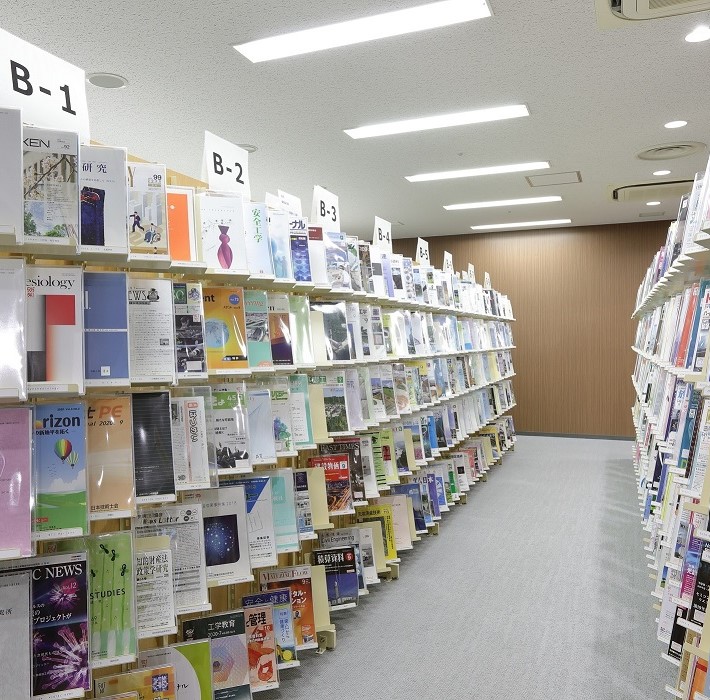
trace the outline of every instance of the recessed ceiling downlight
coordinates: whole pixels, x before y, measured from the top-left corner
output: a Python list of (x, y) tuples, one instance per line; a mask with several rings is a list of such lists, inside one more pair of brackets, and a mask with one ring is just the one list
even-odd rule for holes
[(653, 161), (657, 161), (682, 158), (704, 152), (707, 147), (703, 142), (685, 141), (683, 142), (677, 142), (660, 144), (646, 149), (636, 154), (636, 157), (642, 160)]
[(655, 176), (663, 176), (670, 175), (672, 171), (665, 169), (661, 170), (658, 170), (653, 172), (654, 177)]
[(124, 77), (117, 74), (101, 72), (87, 74), (87, 81), (97, 87), (108, 89), (120, 89), (125, 88), (128, 84), (128, 80)]
[(685, 41), (691, 43), (697, 43), (706, 41), (710, 39), (710, 28), (706, 25), (701, 25), (691, 32), (685, 36)]
[(684, 120), (674, 120), (664, 124), (664, 128), (671, 129), (681, 128), (687, 125), (688, 122)]

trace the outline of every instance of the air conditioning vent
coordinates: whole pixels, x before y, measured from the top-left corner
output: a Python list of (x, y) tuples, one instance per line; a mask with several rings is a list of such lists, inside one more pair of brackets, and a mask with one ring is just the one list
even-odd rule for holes
[(693, 180), (681, 180), (679, 181), (643, 183), (613, 187), (611, 189), (612, 199), (619, 202), (644, 203), (651, 201), (677, 201), (692, 188)]
[(636, 157), (642, 160), (658, 161), (681, 158), (693, 155), (697, 153), (701, 153), (706, 149), (706, 145), (701, 142), (687, 141), (689, 142), (680, 142), (660, 144), (646, 149), (636, 154)]
[(610, 6), (613, 13), (620, 18), (630, 20), (645, 20), (706, 11), (710, 10), (710, 0), (610, 0)]

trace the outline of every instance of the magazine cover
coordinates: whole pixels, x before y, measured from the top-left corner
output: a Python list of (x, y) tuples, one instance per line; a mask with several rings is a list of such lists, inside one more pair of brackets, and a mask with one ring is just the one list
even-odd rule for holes
[(392, 366), (394, 385), (394, 394), (397, 410), (400, 415), (411, 413), (412, 409), (410, 404), (409, 389), (407, 382), (407, 377), (405, 367), (403, 363), (394, 363)]
[(207, 378), (207, 368), (205, 350), (205, 333), (202, 285), (198, 282), (173, 282), (172, 288), (175, 329), (175, 344), (177, 373), (178, 379), (187, 378)]
[(12, 559), (20, 557), (28, 557), (33, 554), (32, 537), (32, 515), (31, 510), (33, 497), (31, 476), (32, 466), (32, 412), (30, 407), (0, 408), (0, 514), (0, 559)]
[(372, 278), (372, 268), (370, 248), (370, 244), (366, 242), (358, 241), (358, 250), (360, 262), (360, 267), (362, 283), (362, 290), (367, 293), (370, 294), (374, 293), (374, 290)]
[(353, 499), (350, 478), (349, 459), (346, 453), (307, 458), (309, 467), (322, 467), (325, 473), (326, 487), (326, 495), (328, 503), (328, 510), (330, 515), (344, 515), (353, 513)]
[(311, 551), (313, 564), (317, 566), (322, 565), (325, 569), (328, 599), (331, 611), (357, 606), (359, 595), (359, 589), (355, 549), (352, 545)]
[(247, 524), (249, 548), (249, 558), (252, 569), (269, 566), (274, 566), (278, 564), (276, 538), (274, 528), (272, 480), (267, 476), (241, 476), (232, 480), (222, 481), (220, 487), (236, 485), (242, 485), (245, 489), (247, 513)]
[(344, 437), (334, 438), (333, 443), (327, 444), (320, 444), (318, 447), (320, 455), (347, 455), (348, 459), (349, 469), (353, 500), (357, 503), (366, 501), (363, 463), (361, 454), (360, 437)]
[(2, 622), (0, 626), (0, 654), (7, 659), (12, 659), (12, 663), (4, 664), (0, 673), (0, 682), (2, 682), (3, 696), (7, 700), (25, 700), (31, 697), (31, 683), (32, 679), (31, 664), (31, 653), (30, 620), (32, 615), (30, 605), (30, 591), (31, 579), (28, 571), (0, 576), (0, 607), (3, 611)]
[(375, 469), (372, 434), (362, 434), (358, 436), (360, 444), (360, 448), (364, 479), (365, 495), (367, 499), (379, 496), (379, 494)]
[(165, 536), (135, 538), (135, 585), (137, 632), (138, 640), (177, 633), (174, 591), (173, 557), (170, 547), (170, 537)]
[(294, 281), (294, 276), (291, 256), (290, 225), (291, 218), (287, 212), (280, 210), (274, 210), (272, 209), (268, 211), (268, 227), (271, 250), (271, 256), (274, 270), (274, 274), (277, 279), (283, 280)]
[(290, 384), (288, 378), (283, 377), (269, 379), (268, 385), (271, 397), (271, 406), (273, 421), (274, 438), (277, 456), (295, 456), (295, 449), (292, 424), (292, 414), (290, 396)]
[(363, 281), (361, 271), (361, 265), (359, 255), (358, 239), (354, 236), (346, 236), (346, 241), (348, 256), (349, 273), (351, 282), (352, 289), (357, 292), (368, 291), (363, 289)]
[(387, 484), (387, 474), (382, 453), (382, 446), (381, 435), (379, 431), (368, 433), (371, 439), (373, 460), (373, 464), (376, 480), (376, 486), (380, 489), (386, 490)]
[(337, 232), (324, 232), (323, 239), (325, 251), (327, 279), (332, 289), (352, 289), (346, 237), (346, 234)]
[(169, 537), (172, 554), (175, 606), (177, 615), (210, 610), (207, 587), (202, 510), (200, 503), (187, 504), (140, 509), (134, 523), (134, 537), (139, 538), (165, 536)]
[(213, 700), (211, 647), (208, 639), (173, 644), (170, 646), (144, 650), (140, 652), (139, 663), (142, 668), (158, 667), (169, 665), (174, 668), (177, 691), (177, 700)]
[(268, 218), (265, 204), (247, 202), (244, 206), (244, 224), (246, 235), (246, 258), (250, 275), (273, 277), (274, 275), (271, 257), (271, 246), (269, 238)]
[(394, 495), (383, 496), (374, 500), (372, 506), (390, 505), (392, 509), (392, 513), (395, 539), (395, 547), (398, 552), (410, 550), (413, 548), (410, 528), (408, 498), (405, 494), (396, 494)]
[(250, 608), (266, 605), (273, 605), (274, 632), (275, 636), (277, 664), (279, 670), (296, 667), (300, 665), (297, 658), (294, 622), (290, 589), (286, 587), (244, 596), (242, 602), (247, 616)]
[(226, 287), (203, 287), (205, 323), (205, 336), (207, 348), (207, 365), (210, 372), (226, 374), (231, 372), (248, 371), (249, 364), (247, 353), (247, 335), (244, 308), (244, 292), (242, 288)]
[(170, 393), (165, 392), (132, 393), (131, 400), (132, 426), (136, 503), (142, 505), (146, 504), (176, 501), (176, 490), (173, 463), (171, 424)]
[(399, 477), (394, 457), (395, 451), (393, 432), (392, 428), (382, 429), (379, 433), (379, 441), (383, 463), (387, 479), (387, 484), (392, 484), (399, 483)]
[(82, 269), (68, 267), (58, 268), (27, 265), (26, 270), (26, 328), (27, 374), (30, 392), (39, 393), (62, 392), (84, 393), (83, 326), (83, 302)]
[(246, 290), (244, 294), (244, 303), (249, 367), (254, 368), (273, 366), (269, 329), (268, 310), (268, 300), (266, 292), (257, 290)]
[(391, 561), (397, 559), (397, 552), (395, 541), (394, 519), (391, 505), (387, 504), (382, 505), (360, 506), (356, 507), (356, 515), (358, 523), (373, 521), (377, 521), (381, 523), (384, 549), (386, 560)]
[(244, 611), (246, 634), (250, 671), (250, 684), (252, 692), (275, 689), (279, 687), (273, 608), (271, 603), (245, 607)]
[(387, 416), (395, 418), (400, 417), (398, 412), (394, 386), (394, 376), (391, 364), (382, 364), (378, 366), (384, 399), (384, 405)]
[(307, 296), (293, 295), (288, 295), (289, 309), (289, 326), (291, 334), (291, 345), (294, 364), (300, 367), (311, 367), (315, 364), (310, 316), (309, 300)]
[(85, 271), (83, 280), (84, 288), (84, 374), (86, 386), (126, 386), (130, 384), (129, 371), (129, 344), (128, 329), (127, 274), (122, 272), (95, 272)]
[(168, 232), (170, 244), (170, 255), (172, 263), (193, 263), (198, 261), (197, 243), (195, 228), (195, 216), (194, 205), (195, 191), (193, 187), (176, 186), (172, 185), (166, 188), (167, 216)]
[[(171, 411), (173, 466), (177, 491), (183, 491), (211, 487), (210, 465), (207, 434), (207, 421), (204, 396), (198, 395), (173, 396), (170, 403)], [(210, 395), (206, 402), (212, 401)]]
[(90, 520), (101, 520), (133, 517), (135, 513), (134, 470), (133, 466), (131, 396), (119, 396), (111, 398), (90, 398), (87, 404), (87, 474), (89, 490)]
[(291, 262), (293, 270), (293, 276), (296, 282), (312, 282), (312, 274), (310, 257), (309, 234), (309, 229), (307, 220), (302, 218), (297, 218), (291, 217), (289, 234)]
[(34, 407), (34, 482), (36, 493), (34, 512), (35, 523), (34, 536), (36, 540), (53, 539), (85, 535), (88, 531), (86, 458), (86, 425), (85, 404), (77, 402), (62, 404), (41, 404)]
[(243, 383), (235, 384), (217, 385), (213, 387), (212, 398), (213, 431), (219, 476), (250, 472), (252, 468), (249, 459), (249, 441), (247, 427), (246, 389)]
[(368, 423), (365, 419), (363, 412), (363, 404), (365, 404), (367, 415), (369, 415), (369, 410), (366, 397), (362, 397), (361, 390), (360, 374), (357, 367), (349, 367), (345, 369), (345, 393), (348, 417), (350, 427), (352, 432), (364, 430), (368, 427)]
[[(366, 528), (348, 527), (325, 531), (319, 533), (319, 545), (324, 549), (350, 546), (354, 547), (358, 574), (358, 585), (360, 594), (367, 594), (367, 584), (379, 583), (372, 547), (371, 529)], [(366, 533), (370, 533), (370, 537), (366, 537)]]
[(311, 302), (311, 309), (323, 314), (323, 321), (326, 344), (326, 356), (329, 361), (334, 362), (348, 361), (355, 358), (351, 357), (350, 351), (351, 343), (350, 335), (346, 319), (346, 309), (345, 302)]
[(148, 279), (128, 276), (128, 313), (130, 340), (130, 371), (132, 383), (174, 383), (175, 375), (175, 335), (172, 296), (172, 282), (167, 279)]
[(78, 133), (48, 129), (24, 125), (23, 130), (23, 166), (24, 228), (25, 245), (40, 244), (44, 245), (76, 247), (79, 242), (79, 187), (78, 158), (79, 152)]
[(294, 442), (296, 449), (305, 449), (314, 446), (314, 441), (310, 409), (310, 403), (308, 389), (308, 377), (304, 374), (291, 374), (289, 378), (291, 421)]
[(147, 669), (140, 669), (121, 674), (107, 676), (97, 679), (94, 683), (94, 698), (108, 698), (120, 693), (136, 691), (140, 700), (177, 700), (177, 692), (175, 670), (171, 664)]
[(246, 244), (244, 222), (244, 203), (240, 196), (222, 196), (205, 193), (199, 194), (195, 198), (202, 244), (202, 259), (209, 269), (239, 273), (247, 273)]
[(324, 378), (325, 381), (318, 382), (323, 384), (323, 391), (326, 414), (326, 424), (329, 436), (334, 437), (348, 435), (351, 431), (345, 394), (345, 373), (341, 371), (329, 371), (322, 375), (313, 375), (309, 378), (314, 381)]
[(183, 496), (183, 503), (201, 503), (204, 523), (204, 539), (208, 586), (217, 586), (253, 581), (249, 556), (246, 494), (244, 486), (239, 485), (188, 493)]
[(320, 287), (330, 286), (327, 269), (325, 246), (323, 228), (315, 226), (308, 226), (308, 245), (311, 275), (313, 284)]
[(86, 552), (66, 555), (44, 556), (26, 562), (18, 561), (3, 566), (2, 572), (29, 572), (32, 580), (31, 591), (31, 605), (34, 612), (31, 623), (32, 647), (32, 697), (61, 693), (64, 698), (81, 698), (90, 688), (88, 621), (88, 574)]
[(273, 520), (277, 550), (279, 554), (300, 551), (293, 471), (289, 469), (278, 469), (268, 474), (271, 480), (272, 494)]
[(187, 641), (199, 639), (208, 639), (210, 643), (212, 662), (212, 677), (214, 692), (214, 700), (251, 700), (249, 678), (249, 659), (246, 640), (244, 612), (240, 610), (184, 621), (182, 626), (183, 638)]
[(264, 388), (251, 388), (247, 389), (248, 430), (250, 445), (250, 460), (252, 465), (267, 464), (275, 464), (277, 460), (276, 447), (273, 426), (273, 415), (271, 405), (271, 392)]
[(271, 345), (271, 353), (274, 366), (294, 366), (294, 353), (290, 323), (290, 312), (289, 295), (282, 293), (269, 292), (267, 296), (268, 309), (269, 336)]
[(3, 106), (0, 110), (0, 151), (4, 154), (2, 171), (0, 175), (0, 237), (8, 244), (22, 245), (24, 236), (23, 213), (23, 141), (22, 110)]
[(412, 465), (409, 464), (409, 457), (407, 453), (405, 438), (404, 428), (403, 424), (398, 422), (392, 425), (392, 432), (394, 444), (394, 459), (397, 471), (399, 475), (410, 475)]
[(128, 196), (126, 171), (127, 151), (122, 148), (82, 144), (80, 148), (80, 157), (81, 165), (79, 178), (80, 196), (80, 249), (82, 253), (96, 253), (126, 255), (128, 244), (126, 232), (125, 218), (128, 205)]
[(127, 164), (128, 192), (128, 208), (127, 225), (130, 254), (134, 255), (167, 257), (169, 252), (166, 207), (166, 169), (164, 165), (131, 162)]
[(382, 385), (382, 380), (380, 372), (380, 366), (372, 364), (369, 368), (369, 377), (370, 381), (369, 394), (372, 400), (371, 413), (371, 417), (375, 423), (385, 422), (389, 420), (385, 406), (384, 399), (384, 393)]
[[(0, 297), (4, 301), (0, 307), (0, 325), (4, 330), (4, 346), (7, 351), (0, 354), (0, 397), (7, 399), (15, 399), (23, 401), (27, 398), (26, 308), (26, 277), (24, 261), (20, 259), (0, 260)], [(0, 120), (3, 112), (0, 108)]]
[(372, 306), (370, 309), (370, 322), (372, 333), (371, 355), (373, 359), (378, 360), (385, 359), (387, 354), (381, 306)]
[(300, 469), (293, 472), (294, 480), (296, 510), (299, 539), (304, 540), (315, 539), (316, 535), (314, 530), (310, 498), (310, 494), (308, 490), (308, 472), (304, 469)]
[(291, 592), (291, 600), (296, 641), (296, 647), (298, 651), (318, 648), (314, 617), (313, 597), (311, 583), (311, 568), (309, 564), (299, 566), (265, 570), (260, 573), (260, 586), (263, 591), (288, 587)]

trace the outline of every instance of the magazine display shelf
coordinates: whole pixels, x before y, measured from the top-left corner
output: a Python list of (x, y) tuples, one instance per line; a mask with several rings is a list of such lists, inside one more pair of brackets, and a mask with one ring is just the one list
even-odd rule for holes
[(707, 525), (710, 512), (710, 372), (708, 346), (710, 317), (710, 168), (696, 177), (693, 191), (682, 200), (678, 221), (671, 224), (666, 243), (656, 255), (640, 287), (633, 316), (639, 323), (635, 344), (636, 366), (631, 378), (635, 394), (632, 416), (636, 434), (633, 458), (644, 530), (647, 534), (644, 540), (650, 579), (654, 584), (652, 609), (657, 613), (658, 639), (664, 647), (660, 658), (679, 669), (676, 684), (664, 686), (669, 696), (690, 700), (705, 700), (710, 694), (710, 675), (707, 668), (710, 655), (710, 630), (704, 627), (710, 582), (710, 532)]
[[(513, 317), (466, 311), (449, 307), (394, 299), (369, 293), (334, 290), (318, 284), (279, 280), (268, 276), (227, 273), (209, 269), (202, 263), (183, 263), (95, 253), (81, 256), (29, 245), (7, 246), (0, 247), (0, 256), (25, 259), (26, 263), (60, 267), (80, 267), (86, 270), (131, 272), (140, 276), (176, 281), (193, 281), (308, 296), (311, 300), (350, 301), (378, 305), (385, 309), (420, 311), (485, 321), (514, 322)], [(341, 362), (321, 362), (308, 365), (209, 373), (208, 379), (182, 379), (177, 383), (156, 382), (113, 387), (87, 387), (81, 394), (76, 387), (68, 387), (66, 392), (46, 394), (34, 391), (26, 405), (40, 405), (69, 397), (118, 396), (217, 383), (221, 384), (295, 373), (307, 375), (335, 368), (370, 366), (442, 357), (489, 357), (485, 366), (493, 373), (489, 380), (432, 401), (412, 407), (414, 413), (441, 406), (508, 381), (515, 377), (515, 371), (502, 375), (497, 369), (495, 354), (516, 349), (514, 344), (468, 350), (436, 352)], [(370, 527), (371, 523), (358, 521), (354, 514), (336, 515), (329, 513), (324, 469), (319, 467), (308, 467), (307, 478), (314, 532), (313, 539), (301, 539), (301, 551), (278, 554), (278, 567), (310, 564), (318, 533), (349, 526)], [(313, 443), (286, 453), (278, 453), (274, 464), (254, 466), (253, 473), (264, 475), (277, 468), (304, 469), (308, 464), (308, 457), (317, 455), (317, 445), (334, 443), (326, 428), (326, 414), (322, 388), (309, 383), (310, 414), (313, 425)], [(325, 568), (313, 565), (311, 569), (314, 616), (319, 654), (336, 647), (336, 628), (330, 618)], [(242, 596), (259, 592), (258, 568), (254, 568), (256, 575), (249, 583), (208, 586), (208, 599), (212, 614), (241, 608)], [(382, 538), (375, 537), (373, 543), (377, 572), (381, 579), (397, 580), (406, 561), (406, 552), (396, 559), (386, 559)], [(473, 434), (464, 433), (449, 446), (440, 448), (441, 459), (467, 445), (486, 427), (496, 424), (517, 405), (514, 400), (492, 414)], [(90, 535), (134, 531), (134, 522), (130, 517), (111, 520), (90, 520)], [(470, 484), (472, 490), (478, 481), (486, 481), (488, 472), (501, 463), (508, 452), (514, 449), (514, 433), (509, 445), (500, 445), (500, 455), (484, 464)], [(178, 640), (176, 634), (140, 640), (139, 650), (164, 647)], [(137, 663), (95, 667), (91, 673), (94, 679), (135, 668)], [(206, 184), (168, 169), (169, 184), (205, 188)], [(388, 427), (394, 417), (381, 420), (370, 420), (366, 427), (351, 431), (352, 436)], [(414, 515), (410, 498), (408, 508), (413, 543), (420, 542), (423, 536), (414, 532)], [(17, 406), (17, 394), (6, 392), (0, 395), (0, 404)], [(437, 536), (445, 518), (427, 526), (427, 535)], [(37, 556), (54, 550), (48, 542), (38, 542)], [(450, 506), (467, 504), (467, 493), (461, 492)], [(191, 614), (178, 617), (178, 630), (181, 621), (202, 617), (204, 613)], [(413, 475), (427, 468), (413, 465), (410, 470)], [(300, 663), (314, 663), (305, 652)], [(177, 504), (183, 503), (182, 493), (177, 494)], [(387, 495), (390, 488), (386, 485), (380, 495)], [(412, 438), (409, 433), (407, 445), (411, 447)], [(407, 475), (398, 477), (407, 484)], [(145, 162), (131, 156), (133, 162)], [(437, 461), (432, 456), (426, 463)], [(382, 531), (373, 527), (374, 534)]]

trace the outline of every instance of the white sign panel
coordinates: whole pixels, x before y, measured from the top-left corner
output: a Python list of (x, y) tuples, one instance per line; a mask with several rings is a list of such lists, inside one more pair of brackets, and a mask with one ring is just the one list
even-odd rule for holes
[(340, 232), (341, 220), (338, 197), (321, 186), (315, 185), (313, 192), (313, 196), (311, 221), (313, 226), (320, 227), (325, 231), (332, 232)]
[(250, 184), (248, 166), (248, 152), (244, 149), (205, 130), (203, 165), (203, 171), (206, 175), (209, 189), (213, 191), (240, 194), (247, 200), (251, 199)]
[(279, 189), (278, 193), (281, 203), (281, 208), (290, 215), (298, 218), (302, 218), (302, 206), (300, 198)]
[(429, 248), (428, 241), (418, 237), (415, 257), (415, 261), (420, 264), (426, 266), (430, 265)]
[(475, 269), (473, 264), (472, 263), (468, 263), (468, 278), (471, 282), (475, 284), (476, 283), (475, 274)]
[(373, 233), (373, 245), (382, 251), (392, 255), (392, 246), (391, 223), (381, 218), (376, 216)]
[(453, 259), (452, 255), (449, 251), (444, 251), (443, 262), (443, 268), (442, 268), (444, 272), (452, 273), (454, 272)]
[(488, 272), (485, 272), (484, 277), (484, 288), (487, 289), (492, 289), (491, 280), (490, 276)]
[(78, 132), (81, 143), (89, 143), (90, 139), (88, 107), (87, 108), (85, 71), (5, 31), (0, 28), (0, 105), (22, 109), (23, 122), (40, 127)]

